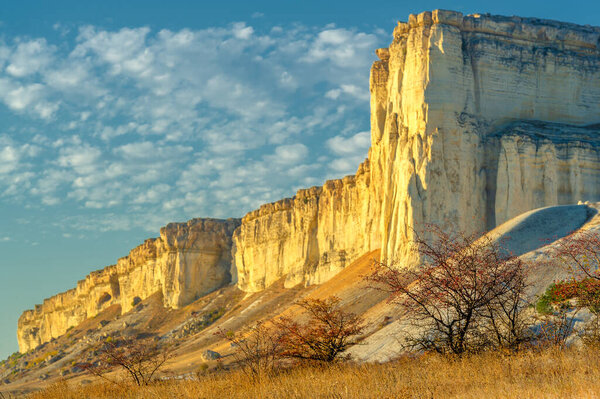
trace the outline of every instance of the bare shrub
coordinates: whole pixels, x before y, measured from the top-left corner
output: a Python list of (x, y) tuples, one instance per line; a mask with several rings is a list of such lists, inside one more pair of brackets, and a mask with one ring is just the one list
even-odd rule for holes
[(234, 350), (233, 355), (235, 359), (235, 363), (239, 365), (245, 374), (253, 380), (260, 380), (264, 377), (272, 373), (280, 356), (281, 350), (280, 342), (281, 338), (281, 334), (273, 326), (269, 326), (263, 322), (259, 322), (246, 330), (238, 332), (220, 330), (214, 335), (229, 341)]
[(552, 261), (568, 271), (571, 276), (570, 280), (554, 282), (542, 297), (550, 306), (559, 307), (564, 312), (565, 305), (572, 306), (577, 310), (586, 308), (592, 313), (592, 317), (578, 333), (585, 345), (593, 347), (600, 347), (600, 276), (598, 268), (600, 264), (600, 235), (597, 231), (577, 231), (558, 241), (552, 246), (550, 254)]
[(340, 358), (349, 358), (342, 355), (345, 350), (356, 343), (365, 327), (362, 318), (352, 313), (344, 311), (340, 305), (340, 298), (334, 296), (324, 299), (306, 299), (295, 303), (307, 312), (308, 318), (304, 323), (298, 322), (287, 317), (281, 317), (274, 322), (280, 333), (281, 356), (289, 358), (327, 362), (332, 362)]
[(415, 232), (413, 250), (424, 262), (416, 268), (403, 265), (392, 265), (376, 262), (374, 271), (368, 278), (376, 287), (389, 293), (391, 301), (400, 304), (406, 317), (418, 333), (406, 339), (405, 345), (412, 349), (458, 354), (499, 347), (517, 349), (529, 339), (529, 325), (524, 315), (527, 304), (525, 298), (527, 267), (522, 260), (511, 255), (497, 242), (487, 236), (447, 233), (437, 226), (428, 224), (425, 231), (431, 239), (427, 239)]
[(537, 345), (541, 348), (564, 349), (566, 346), (567, 341), (573, 332), (574, 320), (577, 312), (569, 312), (568, 308), (562, 308), (554, 314), (545, 317), (542, 321), (539, 327), (539, 331), (536, 338)]
[(90, 350), (96, 357), (95, 362), (78, 364), (78, 366), (92, 374), (114, 383), (118, 383), (105, 375), (114, 370), (118, 369), (123, 371), (131, 378), (132, 382), (139, 386), (148, 385), (153, 382), (156, 375), (166, 364), (170, 357), (170, 352), (168, 347), (159, 347), (153, 339), (149, 338), (134, 339), (134, 338), (109, 338), (104, 341), (98, 343), (92, 346)]
[(588, 321), (580, 331), (578, 331), (578, 336), (581, 338), (582, 342), (586, 347), (591, 348), (596, 350), (600, 349), (600, 317), (595, 313), (592, 318)]
[(593, 231), (576, 231), (556, 242), (551, 249), (551, 258), (556, 262), (564, 267), (577, 280), (588, 278), (600, 280), (600, 276), (598, 272), (598, 267), (600, 264), (600, 234)]

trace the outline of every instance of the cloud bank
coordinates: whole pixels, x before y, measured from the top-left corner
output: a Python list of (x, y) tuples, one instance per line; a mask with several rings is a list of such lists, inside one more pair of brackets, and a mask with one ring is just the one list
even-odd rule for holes
[(241, 22), (202, 30), (156, 31), (143, 27), (108, 31), (94, 25), (64, 30), (62, 43), (51, 43), (45, 38), (6, 37), (0, 43), (0, 111), (10, 122), (0, 126), (0, 201), (45, 209), (68, 209), (69, 217), (60, 222), (65, 229), (110, 231), (143, 228), (153, 230), (167, 221), (203, 216), (238, 216), (265, 202), (289, 195), (298, 188), (322, 183), (324, 179), (352, 173), (365, 156), (369, 145), (368, 72), (374, 57), (373, 50), (387, 40), (379, 33), (333, 27), (310, 27), (301, 25), (262, 27)]

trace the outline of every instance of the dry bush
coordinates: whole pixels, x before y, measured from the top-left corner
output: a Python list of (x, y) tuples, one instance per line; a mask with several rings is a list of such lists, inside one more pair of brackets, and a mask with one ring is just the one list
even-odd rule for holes
[(540, 348), (565, 349), (568, 339), (574, 331), (574, 319), (576, 315), (576, 311), (570, 313), (568, 309), (562, 309), (554, 314), (545, 317), (541, 322), (539, 326), (539, 330), (536, 336), (536, 345)]
[(306, 299), (295, 303), (307, 312), (308, 319), (303, 323), (295, 321), (287, 317), (280, 317), (274, 323), (280, 333), (281, 357), (327, 362), (332, 362), (340, 358), (349, 358), (342, 355), (345, 350), (356, 343), (365, 327), (362, 318), (352, 313), (344, 311), (340, 305), (340, 299), (334, 296), (324, 299)]
[(557, 241), (551, 248), (550, 257), (557, 263), (565, 268), (577, 280), (588, 278), (600, 280), (600, 276), (598, 272), (598, 267), (600, 264), (600, 234), (593, 231), (577, 231)]
[(81, 363), (77, 365), (92, 374), (113, 383), (118, 384), (118, 382), (107, 377), (107, 374), (116, 369), (124, 371), (130, 378), (132, 382), (139, 386), (148, 385), (153, 382), (156, 375), (165, 365), (170, 357), (170, 353), (167, 347), (159, 347), (153, 339), (149, 338), (121, 338), (113, 339), (111, 338), (93, 345), (89, 350), (96, 355), (96, 361), (89, 363)]
[(426, 231), (428, 240), (415, 232), (413, 249), (424, 263), (416, 267), (408, 267), (377, 262), (375, 270), (368, 278), (376, 287), (389, 293), (391, 301), (398, 303), (404, 310), (404, 315), (419, 333), (406, 339), (406, 344), (409, 348), (442, 353), (460, 354), (494, 348), (518, 349), (530, 339), (529, 325), (524, 314), (527, 305), (525, 298), (527, 267), (522, 260), (509, 254), (500, 244), (486, 236), (447, 233), (437, 226), (428, 225)]
[(340, 299), (336, 297), (331, 297), (326, 299), (306, 299), (295, 303), (306, 311), (307, 318), (305, 322), (299, 322), (287, 317), (279, 317), (271, 323), (259, 322), (246, 330), (238, 332), (220, 330), (215, 334), (231, 343), (236, 364), (241, 367), (242, 371), (253, 380), (260, 380), (269, 375), (280, 365), (282, 359), (296, 359), (306, 361), (332, 362), (337, 359), (349, 357), (342, 355), (345, 350), (356, 343), (364, 328), (363, 320), (352, 313), (344, 311), (340, 305)]
[(219, 330), (215, 335), (230, 342), (233, 349), (233, 355), (235, 362), (247, 376), (254, 380), (260, 381), (263, 378), (273, 372), (281, 353), (281, 349), (280, 342), (281, 336), (279, 331), (263, 322), (258, 322), (246, 330), (238, 332)]
[(10, 399), (17, 398), (14, 396), (10, 393), (4, 393), (0, 391), (0, 399)]
[[(600, 262), (600, 233), (592, 231), (577, 231), (559, 240), (551, 247), (550, 254), (552, 261), (570, 273), (572, 279), (565, 281), (558, 281), (551, 285), (542, 297), (548, 304), (550, 309), (558, 307), (558, 313), (555, 317), (560, 319), (561, 313), (565, 313), (565, 308), (575, 307), (575, 311), (586, 308), (593, 314), (592, 319), (586, 323), (582, 330), (578, 332), (584, 344), (589, 347), (598, 348), (600, 344), (600, 275), (598, 269)], [(562, 328), (572, 333), (573, 315), (570, 320), (558, 320), (557, 323), (568, 324), (572, 325)]]

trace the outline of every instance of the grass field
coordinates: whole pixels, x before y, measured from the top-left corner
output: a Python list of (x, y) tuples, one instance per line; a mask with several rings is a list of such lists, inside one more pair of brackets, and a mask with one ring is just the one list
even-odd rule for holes
[(71, 386), (66, 382), (51, 386), (45, 390), (29, 395), (28, 399), (54, 399), (111, 398), (135, 399), (144, 398), (380, 398), (600, 398), (600, 352), (589, 350), (573, 350), (530, 352), (513, 355), (494, 353), (488, 353), (460, 358), (431, 355), (404, 358), (384, 364), (360, 364), (342, 363), (326, 367), (298, 367), (281, 371), (260, 381), (253, 381), (240, 371), (222, 372), (201, 376), (193, 380), (172, 380), (145, 387), (136, 387), (125, 384), (121, 386), (100, 381), (84, 386)]

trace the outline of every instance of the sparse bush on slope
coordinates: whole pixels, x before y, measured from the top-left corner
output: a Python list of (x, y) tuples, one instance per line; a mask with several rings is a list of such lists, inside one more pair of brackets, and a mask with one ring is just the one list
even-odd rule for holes
[(405, 339), (406, 348), (442, 353), (461, 354), (497, 348), (517, 350), (531, 339), (529, 322), (525, 315), (527, 304), (525, 296), (528, 265), (520, 258), (513, 256), (489, 236), (445, 233), (439, 226), (431, 225), (426, 227), (427, 238), (415, 232), (413, 250), (423, 262), (415, 267), (377, 263), (374, 272), (368, 278), (376, 287), (389, 293), (391, 301), (400, 305), (403, 310), (403, 317), (410, 322), (414, 333)]
[(331, 362), (341, 358), (346, 360), (350, 357), (343, 353), (351, 346), (357, 343), (365, 327), (363, 319), (355, 314), (345, 311), (341, 307), (340, 298), (330, 297), (323, 300), (319, 299), (306, 299), (295, 303), (307, 312), (307, 318), (306, 322), (299, 322), (288, 317), (281, 317), (275, 320), (275, 325), (280, 331), (281, 356), (294, 359)]
[(155, 379), (158, 372), (163, 368), (170, 357), (170, 353), (167, 347), (160, 347), (152, 338), (125, 338), (121, 337), (116, 339), (109, 337), (90, 348), (96, 358), (93, 362), (80, 363), (77, 365), (92, 374), (115, 384), (119, 384), (122, 382), (107, 377), (107, 374), (115, 370), (123, 371), (131, 380), (135, 384), (139, 386), (151, 384)]
[(364, 328), (364, 324), (362, 318), (343, 310), (338, 297), (330, 297), (325, 299), (306, 299), (296, 302), (296, 305), (303, 309), (307, 318), (303, 321), (298, 321), (286, 316), (279, 317), (269, 323), (260, 322), (243, 331), (238, 332), (219, 330), (216, 335), (230, 342), (233, 349), (233, 356), (237, 365), (252, 379), (259, 380), (272, 373), (280, 364), (282, 359), (293, 359), (302, 361), (332, 362), (338, 359), (349, 359), (343, 352), (356, 343)]

